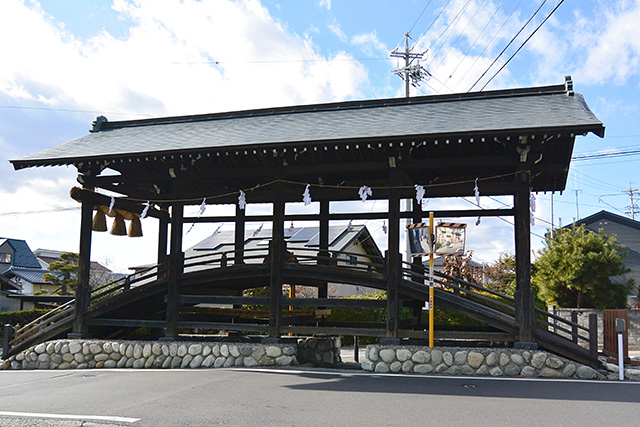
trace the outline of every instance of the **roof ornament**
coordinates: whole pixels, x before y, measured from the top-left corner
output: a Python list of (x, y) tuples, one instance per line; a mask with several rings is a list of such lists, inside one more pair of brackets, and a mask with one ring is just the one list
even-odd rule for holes
[(364, 202), (367, 200), (368, 196), (372, 196), (372, 192), (371, 188), (366, 185), (363, 185), (359, 190), (359, 195), (363, 202)]
[(565, 87), (568, 96), (574, 96), (573, 83), (572, 78), (570, 75), (566, 75), (565, 78)]
[(303, 201), (305, 206), (307, 206), (311, 204), (312, 200), (310, 194), (310, 184), (307, 184), (304, 191), (303, 196)]
[(534, 216), (536, 209), (536, 197), (532, 192), (530, 195), (530, 222), (531, 226), (535, 226), (535, 214)]
[(145, 207), (142, 212), (140, 218), (143, 219), (147, 217), (150, 206), (150, 201), (148, 201), (145, 203)]
[(477, 206), (480, 207), (480, 194), (478, 186), (478, 178), (476, 178), (475, 181), (474, 193), (476, 201)]
[(415, 183), (416, 195), (416, 199), (419, 205), (420, 204), (421, 206), (422, 202), (423, 197), (424, 199), (425, 191), (424, 186), (416, 184)]
[(92, 122), (92, 129), (89, 131), (92, 133), (99, 132), (101, 129), (103, 124), (107, 123), (109, 121), (106, 117), (101, 115), (97, 117), (95, 121)]
[(247, 202), (246, 201), (246, 194), (244, 191), (240, 190), (239, 189), (238, 204), (239, 209), (244, 210), (245, 210)]

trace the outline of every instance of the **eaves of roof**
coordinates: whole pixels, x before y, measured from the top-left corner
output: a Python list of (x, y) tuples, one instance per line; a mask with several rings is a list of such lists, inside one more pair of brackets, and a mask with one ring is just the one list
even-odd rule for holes
[(601, 211), (572, 223), (565, 226), (562, 228), (569, 228), (573, 226), (588, 225), (598, 221), (605, 220), (615, 222), (628, 227), (638, 230), (640, 230), (640, 222), (631, 219), (626, 217), (603, 210)]
[(69, 142), (16, 160), (11, 161), (16, 169), (37, 166), (65, 165), (88, 161), (130, 158), (136, 159), (155, 154), (192, 153), (282, 146), (344, 142), (360, 142), (406, 138), (450, 137), (497, 134), (517, 131), (522, 134), (541, 132), (570, 132), (576, 134), (592, 132), (603, 137), (605, 127), (589, 109), (581, 95), (575, 94), (564, 85), (459, 94), (346, 102), (251, 110), (225, 113), (113, 122), (97, 120), (94, 132)]

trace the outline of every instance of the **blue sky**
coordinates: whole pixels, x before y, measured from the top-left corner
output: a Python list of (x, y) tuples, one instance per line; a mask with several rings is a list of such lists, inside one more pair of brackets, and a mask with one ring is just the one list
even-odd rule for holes
[[(411, 96), (468, 91), (544, 0), (247, 0), (243, 1), (147, 0), (3, 0), (0, 4), (0, 58), (0, 201), (0, 236), (26, 239), (32, 248), (78, 250), (79, 206), (67, 196), (76, 178), (74, 168), (39, 168), (15, 172), (8, 161), (85, 135), (97, 114), (116, 120), (153, 116), (192, 114), (297, 104), (403, 96), (402, 81), (390, 72), (399, 64), (388, 56), (410, 30), (415, 52), (427, 51), (421, 63), (434, 75)], [(575, 153), (612, 153), (640, 148), (640, 25), (640, 0), (606, 1), (566, 0), (506, 67), (488, 84), (485, 90), (563, 83), (565, 75), (572, 75), (576, 91), (584, 95), (590, 107), (607, 127), (604, 140), (592, 135), (576, 138)], [(565, 224), (604, 209), (624, 215), (630, 200), (621, 190), (639, 187), (637, 155), (572, 162), (567, 191), (554, 196), (554, 224)], [(139, 240), (94, 233), (93, 258), (107, 262), (120, 271), (128, 265), (153, 261), (155, 224), (142, 224), (147, 234)], [(470, 221), (468, 241), (476, 259), (488, 261), (513, 248), (512, 228), (503, 221), (486, 219), (477, 227)], [(559, 2), (549, 0), (474, 89), (479, 90)], [(538, 248), (551, 220), (549, 194), (539, 194), (532, 246)], [(198, 225), (185, 239), (188, 246), (211, 233), (214, 226)], [(467, 207), (468, 200), (430, 201), (425, 209)], [(385, 236), (380, 221), (367, 223), (383, 248)], [(500, 207), (500, 202), (483, 197), (483, 207)]]

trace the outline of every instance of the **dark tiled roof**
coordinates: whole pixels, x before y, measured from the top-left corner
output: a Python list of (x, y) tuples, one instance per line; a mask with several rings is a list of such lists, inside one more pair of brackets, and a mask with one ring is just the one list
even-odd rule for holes
[(640, 222), (631, 219), (627, 217), (616, 214), (603, 210), (601, 211), (572, 223), (565, 226), (562, 228), (569, 228), (575, 225), (579, 226), (583, 224), (586, 226), (593, 223), (604, 220), (612, 221), (640, 231)]
[(0, 245), (5, 242), (8, 242), (14, 250), (12, 262), (12, 265), (17, 267), (40, 268), (41, 266), (34, 254), (32, 252), (28, 245), (24, 240), (8, 238), (0, 238)]
[(21, 278), (31, 283), (37, 284), (48, 283), (43, 280), (43, 275), (49, 272), (48, 270), (39, 268), (31, 268), (13, 267), (8, 270), (4, 275), (13, 275)]
[(63, 165), (86, 159), (100, 159), (163, 152), (185, 152), (201, 150), (222, 150), (234, 147), (259, 147), (304, 143), (380, 140), (396, 137), (422, 137), (489, 134), (493, 132), (561, 130), (578, 133), (594, 132), (602, 136), (604, 131), (603, 125), (589, 109), (581, 95), (568, 92), (565, 85), (461, 94), (333, 103), (204, 115), (103, 123), (96, 131), (67, 143), (12, 161), (16, 169), (40, 165)]

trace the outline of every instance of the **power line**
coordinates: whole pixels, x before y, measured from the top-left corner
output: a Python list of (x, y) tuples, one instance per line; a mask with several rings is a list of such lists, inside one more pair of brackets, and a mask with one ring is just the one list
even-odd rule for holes
[(38, 211), (16, 212), (6, 212), (0, 213), (0, 216), (4, 216), (27, 215), (34, 214), (51, 213), (55, 213), (69, 211), (78, 211), (82, 208), (78, 206), (78, 207), (59, 208), (55, 209), (43, 210)]
[(526, 22), (516, 34), (496, 57), (494, 60), (470, 88), (467, 92), (470, 92), (475, 86), (486, 74), (515, 40), (542, 8), (547, 1), (548, 0), (544, 0), (543, 2), (536, 10), (533, 14)]
[(40, 107), (20, 106), (4, 105), (0, 105), (0, 108), (8, 109), (27, 110), (50, 111), (81, 113), (103, 114), (116, 115), (128, 115), (148, 117), (153, 117), (147, 114), (133, 113), (109, 112), (102, 111), (84, 110), (61, 108)]
[[(476, 58), (473, 63), (462, 76), (460, 79), (461, 81), (465, 79), (466, 75), (472, 70), (477, 62), (482, 56), (486, 50), (490, 47), (493, 41), (500, 33), (506, 24), (508, 22), (519, 7), (523, 0), (520, 0), (519, 2), (495, 33), (493, 35), (489, 41), (480, 53)], [(492, 15), (476, 38), (473, 43), (465, 53), (463, 57), (447, 79), (447, 81), (453, 76), (469, 53), (471, 51), (496, 15), (504, 3), (504, 1), (497, 7)]]
[(524, 41), (519, 47), (503, 65), (484, 85), (481, 89), (481, 91), (499, 74), (526, 44), (556, 11), (565, 0), (561, 0), (547, 16), (534, 30)]
[(428, 32), (438, 19), (444, 11), (451, 1), (452, 0), (448, 0), (447, 2), (442, 8), (432, 22), (428, 27), (422, 34), (418, 39), (412, 48), (413, 50), (413, 47), (417, 46), (422, 39)]

